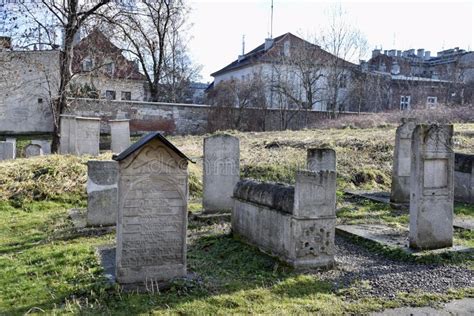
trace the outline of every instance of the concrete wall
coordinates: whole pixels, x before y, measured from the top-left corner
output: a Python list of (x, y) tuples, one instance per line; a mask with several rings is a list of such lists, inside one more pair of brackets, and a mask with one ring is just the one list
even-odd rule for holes
[(57, 91), (59, 80), (59, 51), (0, 51), (0, 58), (0, 98), (0, 134), (44, 133), (52, 131), (53, 123), (50, 107), (50, 92), (54, 96)]

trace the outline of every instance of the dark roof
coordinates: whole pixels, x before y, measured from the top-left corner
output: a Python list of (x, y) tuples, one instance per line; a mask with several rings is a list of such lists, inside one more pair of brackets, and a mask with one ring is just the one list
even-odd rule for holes
[(193, 163), (196, 163), (189, 158), (177, 148), (162, 135), (158, 132), (152, 132), (142, 137), (136, 142), (129, 147), (118, 155), (113, 155), (112, 159), (116, 161), (122, 161), (136, 151), (144, 146), (152, 140), (157, 138), (177, 154), (181, 157)]
[[(239, 68), (250, 64), (262, 56), (266, 53), (265, 48), (265, 42), (251, 51), (242, 56), (241, 58), (234, 61), (228, 65), (221, 69), (211, 74), (212, 77), (220, 73)], [(286, 36), (289, 35), (293, 35), (290, 33), (286, 33), (273, 39), (273, 45), (274, 45)]]

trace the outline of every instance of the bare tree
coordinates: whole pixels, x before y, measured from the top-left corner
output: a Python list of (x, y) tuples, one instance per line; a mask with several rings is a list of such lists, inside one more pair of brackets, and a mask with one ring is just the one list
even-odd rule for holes
[(327, 25), (317, 37), (317, 41), (322, 48), (331, 54), (330, 58), (325, 62), (328, 70), (326, 75), (327, 93), (326, 97), (329, 109), (336, 115), (340, 108), (343, 101), (348, 95), (341, 95), (342, 89), (347, 89), (350, 82), (350, 77), (352, 73), (352, 69), (357, 66), (350, 61), (357, 62), (364, 55), (367, 49), (367, 42), (365, 38), (359, 30), (348, 22), (349, 20), (346, 14), (339, 5), (330, 8), (328, 16), (329, 20)]
[(106, 19), (114, 26), (116, 32), (116, 38), (127, 53), (138, 61), (146, 78), (150, 101), (163, 101), (163, 95), (168, 96), (167, 101), (176, 101), (180, 99), (178, 90), (182, 91), (183, 86), (195, 78), (199, 71), (193, 65), (188, 56), (184, 37), (186, 33), (186, 17), (189, 10), (183, 0), (159, 0), (138, 2), (133, 7), (123, 8), (115, 12), (113, 16)]
[(110, 0), (99, 0), (94, 2), (78, 0), (42, 0), (35, 2), (21, 2), (19, 11), (22, 15), (19, 15), (15, 25), (10, 25), (11, 30), (19, 27), (18, 26), (26, 21), (32, 26), (23, 28), (19, 38), (23, 39), (22, 47), (27, 48), (32, 46), (38, 49), (42, 46), (48, 46), (54, 48), (58, 46), (58, 33), (62, 35), (62, 40), (61, 51), (59, 61), (59, 83), (57, 91), (52, 92), (51, 107), (53, 119), (53, 129), (52, 152), (58, 152), (59, 144), (60, 115), (64, 112), (67, 107), (67, 95), (72, 77), (73, 46), (75, 37), (81, 27), (85, 25), (91, 17), (110, 2)]

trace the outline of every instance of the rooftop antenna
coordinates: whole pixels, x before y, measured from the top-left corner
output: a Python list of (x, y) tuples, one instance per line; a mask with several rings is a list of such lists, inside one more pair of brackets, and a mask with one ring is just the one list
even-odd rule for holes
[(273, 0), (271, 0), (271, 18), (270, 33), (270, 38), (273, 38)]
[(242, 55), (245, 55), (245, 34), (243, 34), (242, 37)]

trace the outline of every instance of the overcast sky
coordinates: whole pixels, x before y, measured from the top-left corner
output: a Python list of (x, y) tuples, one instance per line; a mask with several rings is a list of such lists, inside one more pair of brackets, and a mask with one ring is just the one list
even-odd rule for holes
[[(360, 29), (369, 42), (369, 53), (373, 48), (396, 49), (424, 48), (432, 52), (432, 56), (441, 50), (456, 47), (474, 50), (474, 1), (414, 1), (402, 0), (398, 2), (382, 0), (371, 2), (356, 0), (345, 0), (340, 3), (350, 19), (351, 23)], [(204, 82), (213, 80), (210, 74), (236, 59), (242, 50), (242, 35), (245, 35), (245, 51), (247, 52), (263, 42), (270, 32), (270, 0), (245, 0), (241, 1), (223, 0), (193, 0), (191, 4), (192, 10), (190, 19), (193, 24), (191, 31), (193, 38), (189, 44), (194, 61), (203, 65), (202, 75)], [(289, 32), (299, 35), (315, 34), (324, 24), (329, 6), (333, 5), (336, 1), (310, 0), (274, 0), (273, 37)]]

